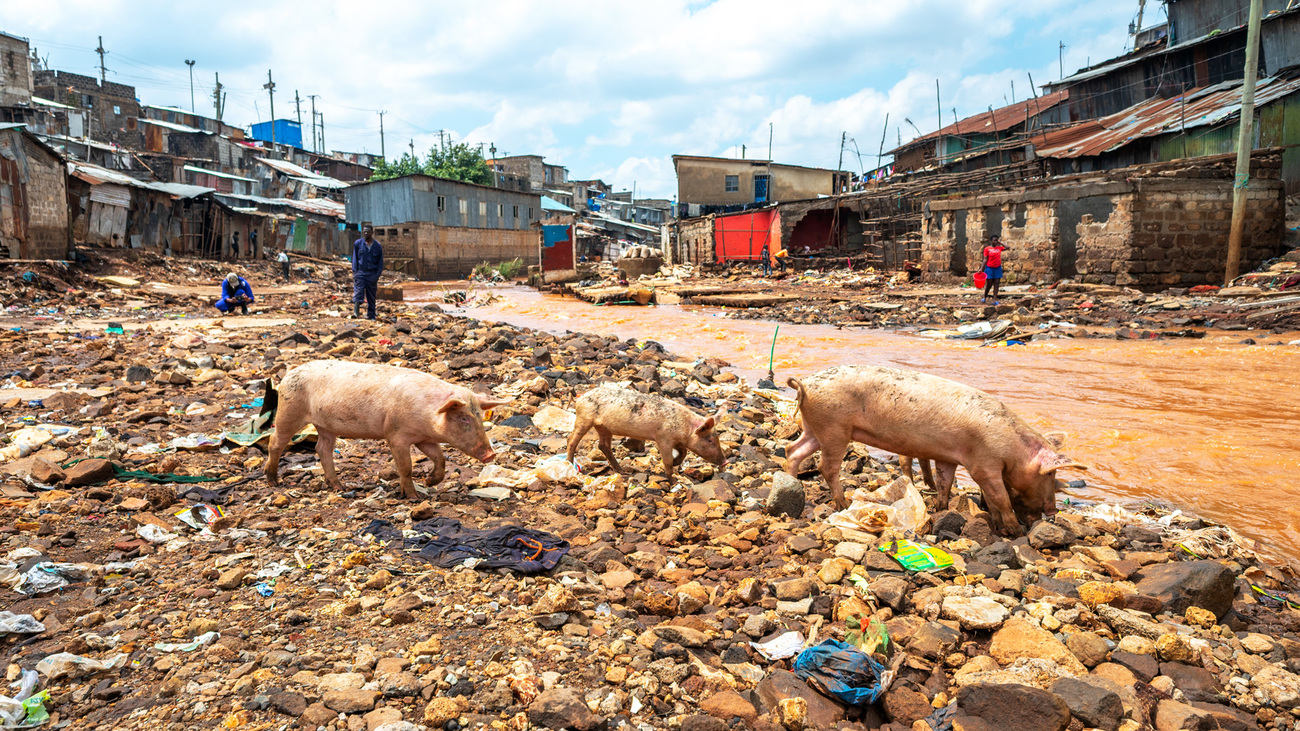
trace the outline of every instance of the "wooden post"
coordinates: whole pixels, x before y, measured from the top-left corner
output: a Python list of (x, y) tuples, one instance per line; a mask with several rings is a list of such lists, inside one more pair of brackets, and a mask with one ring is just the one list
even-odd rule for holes
[(1258, 65), (1260, 28), (1262, 12), (1262, 0), (1251, 0), (1240, 116), (1236, 171), (1233, 190), (1233, 208), (1225, 274), (1225, 286), (1229, 285), (1238, 276), (1241, 254), (1241, 246), (1244, 230), (1250, 162), (1254, 138), (1254, 99)]

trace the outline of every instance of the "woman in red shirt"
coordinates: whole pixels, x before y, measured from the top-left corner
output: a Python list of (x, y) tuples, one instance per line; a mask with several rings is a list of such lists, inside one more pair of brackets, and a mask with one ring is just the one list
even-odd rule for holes
[(1007, 247), (1001, 243), (999, 236), (995, 235), (991, 237), (989, 245), (983, 249), (983, 270), (986, 277), (983, 302), (987, 302), (991, 291), (994, 305), (998, 304), (1000, 293), (1000, 284), (1003, 277), (1002, 258), (1002, 253)]

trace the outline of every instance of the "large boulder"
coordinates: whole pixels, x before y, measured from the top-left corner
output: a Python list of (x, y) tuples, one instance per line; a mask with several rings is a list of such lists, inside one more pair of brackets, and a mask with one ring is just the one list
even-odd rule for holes
[(1087, 727), (1104, 729), (1106, 731), (1115, 731), (1124, 715), (1124, 708), (1119, 694), (1077, 679), (1066, 678), (1055, 681), (1050, 687), (1050, 691), (1064, 700), (1072, 716), (1083, 722)]
[(528, 706), (527, 713), (529, 721), (535, 726), (553, 729), (573, 729), (577, 731), (592, 731), (604, 727), (605, 723), (591, 712), (578, 694), (568, 688), (554, 688), (543, 692)]
[(1154, 597), (1162, 602), (1164, 611), (1173, 614), (1182, 614), (1190, 607), (1199, 607), (1214, 613), (1217, 619), (1221, 619), (1231, 610), (1234, 593), (1234, 577), (1231, 571), (1219, 563), (1208, 560), (1169, 563), (1145, 567), (1133, 576), (1139, 594)]
[(1074, 675), (1086, 675), (1087, 670), (1075, 655), (1051, 633), (1039, 627), (1023, 617), (1016, 616), (1010, 619), (994, 634), (988, 654), (1003, 666), (1009, 665), (1019, 658), (1040, 658), (1054, 661), (1064, 669)]
[(958, 717), (974, 717), (982, 720), (991, 728), (1001, 731), (1063, 731), (1070, 725), (1071, 713), (1065, 701), (1053, 693), (1028, 686), (1013, 684), (974, 684), (961, 688), (957, 694)]
[(845, 718), (845, 707), (838, 702), (820, 694), (797, 676), (787, 671), (777, 670), (772, 672), (755, 687), (755, 692), (765, 712), (775, 712), (781, 700), (793, 698), (801, 698), (807, 702), (807, 726), (814, 728), (836, 728), (839, 722)]

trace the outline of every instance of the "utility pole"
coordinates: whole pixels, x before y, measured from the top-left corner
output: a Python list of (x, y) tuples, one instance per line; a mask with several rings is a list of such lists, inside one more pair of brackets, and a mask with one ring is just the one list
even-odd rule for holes
[(1011, 101), (1010, 99), (1011, 104), (1015, 104), (1015, 98), (1014, 79), (1012, 79), (1010, 83), (1011, 87)]
[(99, 44), (95, 51), (99, 55), (100, 59), (101, 83), (106, 82), (106, 70), (104, 58), (105, 54), (108, 53), (103, 47), (102, 36), (98, 36)]
[(772, 152), (773, 130), (773, 123), (769, 121), (769, 148), (768, 155), (769, 169), (772, 158)]
[(312, 94), (309, 98), (311, 105), (312, 135), (312, 141), (313, 151), (322, 152), (317, 146), (316, 121), (316, 116), (315, 101), (318, 95)]
[(381, 157), (386, 161), (385, 145), (384, 138), (383, 117), (386, 112), (382, 110), (377, 112), (380, 122), (381, 146)]
[(936, 79), (936, 100), (938, 112), (938, 130), (943, 128), (941, 103), (939, 79)]
[(1136, 51), (1138, 36), (1142, 29), (1146, 0), (1139, 0), (1139, 4), (1135, 24), (1133, 28), (1134, 44), (1134, 48)]
[(409, 144), (412, 158), (415, 158), (415, 150), (414, 145), (413, 138), (411, 138)]
[(1059, 42), (1058, 55), (1058, 60), (1060, 72), (1060, 78), (1064, 79), (1063, 62), (1063, 52), (1068, 46), (1062, 42)]
[(323, 119), (323, 109), (320, 113), (320, 132), (319, 130), (320, 138), (320, 147), (322, 152), (326, 151), (325, 138), (325, 127)]
[(222, 90), (223, 86), (219, 80), (219, 73), (215, 73), (215, 87), (213, 95), (216, 118), (219, 122), (222, 120), (223, 110), (223, 97)]
[(889, 118), (889, 113), (887, 112), (882, 133), (882, 138), (879, 149), (877, 159), (877, 170), (881, 167), (881, 163), (883, 156), (883, 147), (885, 143)]
[(193, 81), (193, 68), (196, 62), (195, 60), (185, 60), (185, 62), (189, 68), (190, 85), (191, 95), (191, 108), (192, 114), (196, 114)]
[(840, 149), (839, 154), (839, 161), (837, 164), (837, 170), (842, 170), (842, 159), (845, 145), (847, 137), (847, 133), (845, 130), (842, 134)]
[(299, 95), (298, 90), (295, 90), (295, 98), (296, 116), (296, 120), (301, 128), (301, 108)]
[(1225, 275), (1225, 286), (1229, 285), (1238, 275), (1245, 218), (1250, 167), (1250, 161), (1254, 140), (1254, 106), (1259, 54), (1259, 40), (1262, 11), (1262, 0), (1251, 0), (1246, 47), (1246, 59), (1242, 92), (1242, 102), (1240, 114), (1236, 169), (1233, 192), (1233, 206)]
[(270, 98), (270, 108), (271, 150), (274, 154), (275, 146), (275, 130), (274, 99), (274, 93), (275, 85), (272, 79), (271, 69), (268, 69), (268, 82), (262, 87), (268, 90)]

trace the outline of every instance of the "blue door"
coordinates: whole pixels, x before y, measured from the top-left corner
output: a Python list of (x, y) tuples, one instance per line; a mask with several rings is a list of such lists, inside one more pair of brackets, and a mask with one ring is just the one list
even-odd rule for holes
[(755, 175), (754, 180), (754, 202), (766, 202), (768, 199), (768, 193), (769, 175)]

